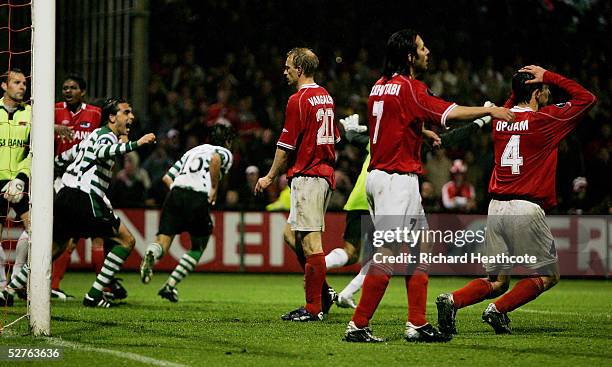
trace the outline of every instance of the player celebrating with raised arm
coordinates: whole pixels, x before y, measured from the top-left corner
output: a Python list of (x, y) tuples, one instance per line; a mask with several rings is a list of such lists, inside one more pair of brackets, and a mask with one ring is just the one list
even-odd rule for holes
[[(524, 265), (533, 271), (532, 275), (519, 281), (512, 290), (487, 307), (481, 318), (499, 334), (510, 332), (508, 313), (538, 297), (541, 293), (556, 285), (560, 278), (554, 239), (545, 219), (544, 210), (556, 206), (555, 176), (559, 143), (575, 128), (578, 122), (596, 104), (596, 97), (576, 82), (538, 66), (530, 65), (519, 70), (512, 78), (512, 95), (505, 104), (515, 113), (517, 122), (512, 124), (502, 120), (493, 121), (492, 131), (495, 157), (495, 164), (488, 188), (493, 200), (489, 203), (485, 241), (485, 254), (492, 257), (499, 254), (514, 255), (534, 255), (537, 262)], [(484, 266), (489, 277), (476, 279), (452, 293), (441, 294), (437, 299), (439, 329), (449, 333), (456, 333), (455, 318), (458, 309), (504, 294), (508, 290), (513, 264), (498, 264), (488, 263)], [(546, 106), (550, 95), (548, 85), (556, 85), (571, 97), (569, 102)]]
[[(433, 96), (425, 84), (415, 78), (427, 69), (429, 52), (420, 36), (413, 30), (402, 30), (392, 34), (387, 43), (383, 75), (372, 88), (368, 104), (368, 112), (371, 148), (371, 161), (366, 181), (366, 189), (370, 211), (377, 231), (392, 216), (403, 219), (399, 225), (408, 226), (408, 221), (419, 219), (419, 229), (427, 227), (422, 206), (417, 175), (423, 173), (420, 155), (424, 122), (440, 124), (444, 127), (447, 120), (455, 119), (468, 120), (490, 115), (498, 119), (513, 120), (513, 114), (505, 108), (493, 107), (463, 107)], [(372, 263), (364, 281), (362, 297), (345, 332), (345, 340), (352, 342), (381, 342), (381, 339), (372, 335), (369, 323), (385, 292), (392, 273), (392, 265), (383, 263)], [(428, 279), (428, 264), (421, 264), (405, 279), (408, 296), (408, 320), (404, 337), (409, 341), (435, 342), (449, 340), (447, 336), (440, 333), (427, 322), (425, 315)]]
[(102, 268), (91, 288), (85, 296), (83, 302), (85, 306), (106, 308), (116, 305), (106, 299), (103, 292), (132, 250), (136, 240), (126, 227), (114, 213), (106, 194), (111, 180), (112, 170), (116, 156), (123, 155), (144, 145), (155, 143), (155, 135), (151, 133), (146, 134), (137, 141), (119, 142), (119, 136), (127, 135), (135, 118), (130, 104), (122, 99), (111, 98), (104, 103), (101, 120), (108, 124), (95, 130), (85, 139), (56, 158), (55, 162), (58, 167), (68, 166), (62, 178), (63, 187), (57, 195), (54, 210), (54, 231), (53, 235), (54, 247), (53, 253), (55, 257), (61, 254), (71, 238), (81, 238), (100, 237), (114, 245), (106, 257)]
[[(80, 75), (70, 74), (64, 80), (62, 87), (62, 95), (63, 101), (55, 104), (55, 156), (59, 155), (79, 143), (101, 125), (101, 108), (84, 102), (88, 83)], [(64, 253), (59, 256), (53, 263), (51, 293), (53, 298), (63, 299), (74, 298), (60, 289), (60, 283), (70, 262), (70, 257), (76, 246), (78, 239), (74, 239), (74, 241), (70, 241)], [(92, 262), (102, 264), (104, 256), (102, 239), (92, 239)], [(61, 187), (61, 175), (55, 179), (55, 188), (56, 194)]]
[(213, 228), (212, 221), (210, 215), (210, 209), (215, 203), (218, 191), (219, 182), (232, 166), (232, 153), (228, 150), (231, 146), (234, 135), (233, 128), (218, 124), (212, 127), (211, 138), (211, 144), (204, 144), (191, 149), (184, 154), (181, 159), (174, 164), (163, 178), (163, 182), (171, 189), (163, 205), (156, 242), (149, 245), (140, 266), (141, 281), (146, 284), (150, 282), (153, 275), (153, 266), (169, 249), (175, 236), (186, 230), (190, 234), (191, 244), (191, 250), (184, 254), (164, 285), (157, 294), (172, 302), (178, 302), (178, 291), (176, 287), (181, 280), (194, 270), (206, 247)]
[(255, 193), (260, 193), (269, 186), (289, 162), (288, 177), (291, 181), (291, 202), (289, 222), (296, 238), (296, 252), (304, 251), (304, 257), (297, 256), (304, 268), (305, 290), (306, 305), (281, 316), (281, 319), (289, 321), (317, 321), (323, 319), (321, 290), (325, 281), (326, 271), (325, 257), (322, 246), (321, 234), (324, 229), (324, 221), (325, 213), (332, 191), (335, 187), (334, 166), (336, 157), (334, 144), (341, 139), (334, 118), (334, 101), (325, 89), (314, 82), (314, 74), (319, 64), (317, 56), (312, 50), (305, 48), (295, 48), (288, 52), (284, 71), (288, 84), (296, 86), (297, 92), (290, 97), (286, 109), (284, 128), (278, 141), (274, 161), (267, 175), (259, 179), (255, 188)]

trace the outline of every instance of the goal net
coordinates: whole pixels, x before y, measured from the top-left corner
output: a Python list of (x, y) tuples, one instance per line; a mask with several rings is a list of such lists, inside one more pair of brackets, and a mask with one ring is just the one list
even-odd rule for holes
[[(16, 307), (10, 312), (5, 308), (0, 321), (0, 327), (2, 331), (25, 316), (29, 317), (29, 325), (33, 335), (50, 335), (50, 285), (51, 263), (53, 153), (53, 124), (55, 80), (54, 62), (55, 55), (55, 0), (0, 0), (0, 65), (3, 76), (2, 92), (6, 97), (9, 92), (5, 92), (13, 75), (9, 70), (20, 69), (26, 77), (27, 91), (19, 106), (26, 111), (16, 114), (11, 107), (3, 115), (0, 125), (2, 157), (0, 171), (3, 187), (17, 176), (15, 165), (8, 162), (15, 157), (23, 157), (24, 151), (32, 157), (31, 173), (24, 197), (30, 200), (25, 215), (17, 215), (25, 210), (6, 199), (2, 200), (0, 223), (2, 227), (0, 234), (4, 251), (1, 260), (0, 285), (4, 289), (10, 281), (6, 276), (24, 274), (15, 270), (14, 266), (21, 267), (20, 260), (15, 265), (17, 239), (26, 226), (23, 220), (27, 216), (31, 222), (28, 239), (27, 266), (30, 270), (27, 288), (17, 287), (15, 297), (19, 294), (27, 294), (27, 309), (25, 315), (19, 315), (22, 308)], [(17, 133), (29, 127), (29, 137), (23, 142), (16, 138)], [(27, 117), (27, 108), (23, 104), (32, 106), (31, 117)], [(5, 307), (9, 307), (7, 293), (3, 291)], [(20, 95), (9, 96), (12, 101), (18, 100)]]

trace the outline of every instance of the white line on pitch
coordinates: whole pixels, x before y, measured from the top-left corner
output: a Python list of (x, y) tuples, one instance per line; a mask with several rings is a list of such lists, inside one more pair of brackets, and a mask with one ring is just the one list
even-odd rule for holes
[(150, 357), (140, 355), (135, 353), (115, 350), (96, 347), (93, 347), (88, 345), (51, 337), (52, 338), (48, 338), (48, 342), (53, 345), (81, 350), (109, 354), (121, 358), (128, 359), (150, 365), (165, 367), (187, 367), (186, 365), (157, 359)]

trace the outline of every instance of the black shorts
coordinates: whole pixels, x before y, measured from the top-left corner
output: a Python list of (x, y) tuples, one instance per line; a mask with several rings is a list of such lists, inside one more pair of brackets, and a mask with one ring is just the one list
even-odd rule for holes
[[(371, 217), (369, 211), (365, 210), (352, 210), (346, 212), (346, 222), (345, 231), (343, 237), (345, 241), (350, 243), (355, 247), (359, 248), (362, 243), (368, 228), (373, 228)], [(364, 225), (362, 228), (362, 224)]]
[(55, 199), (54, 206), (53, 240), (62, 242), (71, 238), (92, 238), (101, 237), (106, 238), (115, 236), (118, 232), (120, 224), (120, 220), (101, 198), (96, 195), (86, 193), (78, 189), (63, 187), (58, 193)]
[[(3, 193), (0, 193), (0, 225), (2, 224), (10, 209), (12, 207), (20, 219), (21, 215), (29, 211), (29, 194), (27, 184), (25, 188), (24, 187), (25, 192), (21, 200), (17, 203), (11, 203), (7, 201), (4, 197)], [(0, 180), (0, 189), (4, 188), (11, 180)]]
[(213, 226), (210, 214), (210, 206), (208, 202), (208, 197), (204, 193), (178, 187), (174, 187), (169, 193), (163, 205), (160, 221), (158, 234), (172, 236), (187, 231), (190, 235), (199, 237), (211, 235)]

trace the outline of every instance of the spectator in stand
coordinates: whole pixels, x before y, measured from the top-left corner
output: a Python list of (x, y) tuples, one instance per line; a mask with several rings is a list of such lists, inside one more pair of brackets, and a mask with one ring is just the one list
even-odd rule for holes
[(425, 165), (427, 179), (433, 186), (435, 192), (441, 192), (442, 186), (450, 180), (449, 170), (451, 166), (452, 162), (446, 155), (444, 150), (440, 149), (436, 149), (427, 154), (427, 162)]
[(441, 209), (440, 198), (437, 194), (432, 183), (428, 181), (424, 181), (421, 185), (421, 190), (422, 204), (424, 209), (426, 213), (431, 213), (440, 212)]
[(183, 53), (182, 64), (174, 69), (172, 79), (172, 89), (176, 90), (178, 86), (184, 85), (195, 86), (204, 82), (205, 76), (203, 69), (195, 63), (195, 55), (194, 46), (192, 45)]
[(246, 181), (239, 193), (240, 198), (239, 202), (243, 210), (252, 210), (257, 211), (265, 209), (266, 205), (268, 202), (264, 195), (254, 195), (253, 193), (258, 180), (260, 176), (260, 172), (257, 166), (251, 165), (246, 168), (245, 173), (246, 177)]
[(458, 212), (469, 212), (475, 209), (475, 191), (473, 185), (466, 181), (467, 167), (463, 161), (459, 159), (455, 159), (450, 169), (452, 180), (446, 183), (442, 188), (442, 202), (445, 209)]
[(155, 148), (151, 155), (143, 162), (142, 167), (146, 170), (151, 182), (148, 198), (153, 200), (153, 205), (158, 206), (162, 204), (165, 198), (167, 191), (167, 186), (162, 182), (162, 178), (174, 162), (169, 156), (163, 143), (156, 144)]
[(137, 152), (131, 152), (124, 155), (124, 168), (118, 172), (115, 179), (111, 185), (111, 195), (110, 199), (113, 207), (122, 208), (137, 208), (155, 204), (152, 200), (148, 198), (147, 193), (151, 186), (151, 181), (146, 170), (140, 167), (140, 159)]

